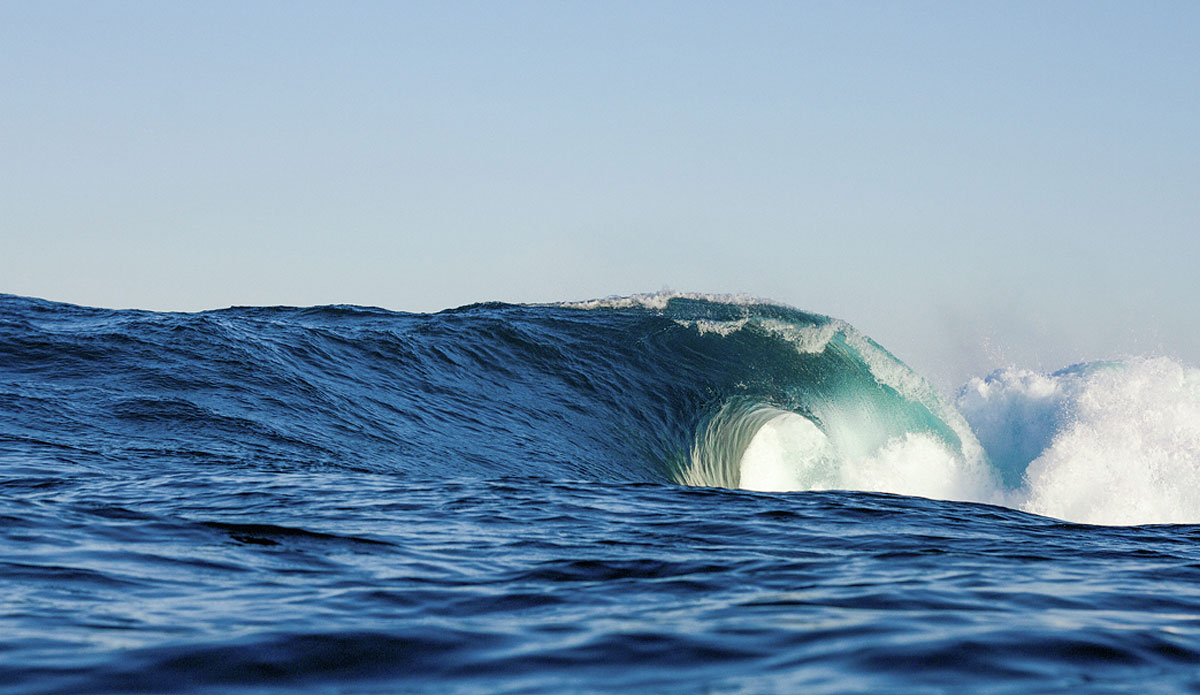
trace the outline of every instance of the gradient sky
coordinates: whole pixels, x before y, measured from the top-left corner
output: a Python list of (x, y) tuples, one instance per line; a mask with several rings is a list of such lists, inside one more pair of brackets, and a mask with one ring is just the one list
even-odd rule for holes
[(536, 302), (673, 289), (761, 296), (847, 319), (947, 390), (969, 375), (1012, 364), (1044, 369), (1131, 353), (1162, 353), (1200, 362), (1200, 2), (892, 2), (886, 3), (424, 2), (21, 2), (0, 3), (0, 291), (89, 305), (190, 311), (232, 305), (352, 303), (423, 312), (483, 300)]

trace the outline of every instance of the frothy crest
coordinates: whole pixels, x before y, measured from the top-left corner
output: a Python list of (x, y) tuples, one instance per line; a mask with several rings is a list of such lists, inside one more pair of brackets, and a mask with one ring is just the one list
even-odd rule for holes
[(1080, 365), (1046, 376), (1010, 369), (967, 384), (958, 402), (995, 459), (1021, 475), (1018, 489), (1014, 490), (1014, 506), (1036, 513), (1078, 522), (1102, 524), (1200, 523), (1200, 370), (1166, 358), (1136, 358), (1121, 362)]
[(549, 306), (586, 310), (609, 309), (624, 309), (639, 308), (657, 311), (665, 311), (672, 299), (683, 299), (729, 305), (744, 306), (751, 306), (769, 304), (778, 305), (778, 302), (746, 295), (738, 295), (672, 291), (668, 290), (662, 292), (639, 294), (627, 296), (616, 296), (580, 301), (554, 303)]

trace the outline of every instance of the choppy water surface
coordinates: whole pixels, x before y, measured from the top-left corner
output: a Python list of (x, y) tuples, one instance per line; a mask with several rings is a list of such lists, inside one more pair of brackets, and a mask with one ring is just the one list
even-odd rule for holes
[[(1193, 503), (1195, 370), (1163, 359), (1080, 366), (1051, 376), (1004, 371), (975, 381), (950, 405), (885, 351), (841, 322), (772, 305), (697, 297), (660, 297), (547, 307), (483, 305), (427, 316), (348, 307), (233, 309), (195, 314), (106, 311), (0, 295), (0, 693), (341, 692), (1200, 692), (1200, 525), (1119, 523), (1200, 521)], [(1118, 424), (1129, 403), (1144, 403), (1133, 430)]]

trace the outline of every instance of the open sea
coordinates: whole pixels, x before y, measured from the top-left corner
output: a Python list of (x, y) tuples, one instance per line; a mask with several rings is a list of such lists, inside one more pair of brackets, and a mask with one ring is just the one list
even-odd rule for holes
[(0, 294), (0, 694), (84, 693), (1013, 693), (1200, 693), (1200, 370), (1164, 356), (1072, 365), (1049, 375), (1011, 368), (974, 378), (948, 399), (880, 346), (842, 321), (756, 300), (698, 295), (664, 294), (552, 305), (477, 304), (431, 315), (360, 307), (241, 307), (193, 314), (97, 309)]

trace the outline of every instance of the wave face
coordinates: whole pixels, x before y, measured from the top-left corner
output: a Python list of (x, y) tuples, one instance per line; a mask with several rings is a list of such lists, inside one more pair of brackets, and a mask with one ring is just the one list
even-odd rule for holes
[[(738, 298), (666, 294), (555, 305), (479, 304), (425, 316), (358, 307), (237, 308), (186, 315), (92, 309), (13, 297), (1, 299), (0, 357), (6, 369), (4, 437), (66, 466), (117, 467), (229, 466), (270, 470), (358, 470), (434, 479), (475, 479), (511, 475), (599, 481), (666, 482), (761, 491), (860, 490), (999, 504), (1069, 520), (1113, 524), (1200, 521), (1200, 378), (1197, 371), (1165, 359), (1083, 365), (1045, 376), (1011, 369), (971, 381), (953, 406), (892, 355), (845, 322), (770, 303)], [(71, 427), (46, 428), (45, 422), (71, 422)]]

